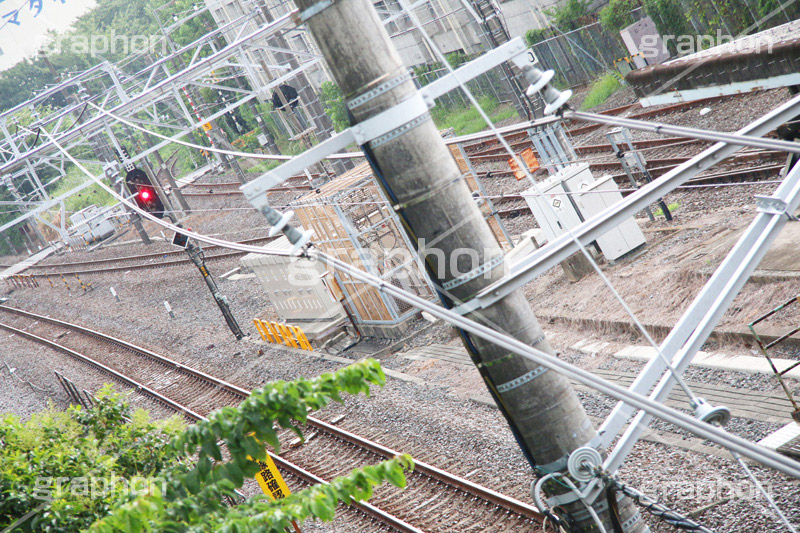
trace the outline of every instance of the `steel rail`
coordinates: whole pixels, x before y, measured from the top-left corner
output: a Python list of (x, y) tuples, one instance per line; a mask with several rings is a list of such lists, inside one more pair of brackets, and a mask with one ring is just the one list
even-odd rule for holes
[(730, 145), (751, 147), (800, 154), (800, 143), (789, 141), (750, 136), (740, 133), (727, 133), (682, 126), (677, 126), (661, 123), (618, 117), (608, 117), (600, 114), (568, 110), (563, 113), (564, 118), (615, 126), (661, 134), (669, 134), (706, 141), (726, 143)]
[[(146, 263), (135, 265), (125, 265), (112, 267), (93, 269), (63, 271), (36, 273), (30, 275), (33, 277), (40, 278), (45, 278), (50, 275), (55, 276), (70, 275), (83, 275), (124, 271), (133, 270), (142, 270), (180, 265), (190, 263), (190, 259), (178, 259), (153, 263)], [(206, 256), (206, 261), (226, 259), (243, 255), (247, 253), (242, 251), (233, 251), (224, 253)]]
[[(49, 340), (0, 322), (0, 328), (4, 329), (68, 355), (84, 363), (94, 367), (140, 392), (151, 397), (160, 403), (178, 412), (195, 421), (207, 420), (205, 417), (163, 395), (149, 387), (76, 351)], [(402, 533), (424, 533), (410, 524), (366, 502), (354, 502), (352, 504), (362, 512), (379, 520)], [(327, 484), (328, 482), (281, 457), (271, 452), (267, 451), (273, 460), (279, 465), (294, 475), (309, 482)], [(175, 363), (175, 368), (185, 372), (192, 373), (190, 368)], [(152, 353), (142, 349), (137, 351)], [(123, 340), (118, 342), (123, 342), (122, 347), (126, 347)], [(209, 381), (215, 379), (208, 376)]]
[[(0, 310), (56, 325), (109, 343), (144, 356), (214, 385), (243, 399), (249, 397), (250, 391), (237, 386), (142, 347), (95, 330), (57, 319), (0, 304)], [(415, 461), (415, 471), (464, 491), (476, 497), (492, 503), (515, 513), (541, 522), (543, 516), (534, 507), (426, 463)], [(308, 425), (322, 431), (386, 458), (393, 457), (401, 453), (385, 446), (332, 425), (314, 417), (309, 416), (307, 420)]]
[[(166, 255), (180, 255), (186, 253), (182, 250), (167, 250), (167, 251), (136, 255), (100, 259), (51, 264), (45, 265), (39, 264), (31, 265), (30, 269), (40, 269), (70, 267), (75, 267), (84, 265), (101, 264), (109, 263), (132, 260), (145, 260), (151, 258), (162, 257)], [(259, 238), (246, 239), (238, 242), (245, 244), (251, 244), (264, 241), (268, 242), (276, 239), (278, 237), (257, 237)], [(206, 251), (222, 247), (214, 245), (203, 249)]]
[(0, 322), (0, 327), (17, 335), (47, 346), (93, 366), (116, 379), (132, 387), (138, 391), (143, 391), (157, 399), (157, 401), (192, 418), (196, 418), (201, 416), (188, 408), (177, 403), (146, 386), (109, 367), (71, 349), (57, 343), (31, 333)]

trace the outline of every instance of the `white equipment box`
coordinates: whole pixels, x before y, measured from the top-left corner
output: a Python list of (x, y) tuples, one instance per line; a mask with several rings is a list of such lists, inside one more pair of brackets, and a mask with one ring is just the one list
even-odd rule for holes
[(104, 238), (114, 233), (117, 230), (110, 218), (110, 213), (101, 211), (97, 206), (91, 205), (71, 215), (70, 220), (75, 230), (75, 235), (83, 238), (85, 242), (93, 242)]
[[(617, 226), (596, 239), (597, 243), (605, 257), (611, 262), (647, 243), (645, 237), (634, 218), (630, 217)], [(572, 197), (585, 219), (590, 218), (614, 204), (622, 200), (622, 196), (612, 176), (606, 176), (587, 186), (588, 187)]]
[[(259, 254), (250, 253), (243, 257), (240, 261), (242, 265), (252, 270), (261, 284), (282, 321), (329, 322), (347, 317), (341, 305), (332, 295), (326, 284), (326, 269), (322, 263), (302, 258)], [(282, 237), (268, 244), (268, 247), (289, 250), (293, 247), (286, 237)]]
[[(571, 229), (622, 199), (622, 196), (611, 175), (595, 181), (587, 163), (581, 163), (568, 166), (541, 183), (539, 187), (543, 194), (538, 194), (535, 187), (522, 193), (540, 227), (549, 241)], [(646, 243), (644, 235), (632, 217), (597, 239), (597, 244), (607, 260), (613, 261)]]
[(543, 194), (539, 196), (534, 187), (522, 193), (522, 194), (534, 215), (548, 242), (565, 232), (564, 223), (570, 228), (579, 225), (582, 221), (577, 211), (567, 195), (560, 173), (559, 172), (541, 184), (540, 189)]

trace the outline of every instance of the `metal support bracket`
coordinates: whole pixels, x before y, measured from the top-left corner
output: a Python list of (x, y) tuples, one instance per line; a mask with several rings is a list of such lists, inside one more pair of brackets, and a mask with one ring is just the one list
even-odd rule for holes
[(348, 101), (347, 104), (348, 109), (352, 110), (372, 100), (378, 96), (394, 88), (411, 79), (412, 73), (409, 71), (387, 81), (382, 83), (375, 87), (367, 91)]
[(411, 129), (410, 124), (427, 115), (428, 110), (433, 104), (432, 99), (428, 99), (424, 93), (416, 92), (407, 99), (379, 114), (355, 125), (351, 129), (357, 143), (361, 145), (374, 140), (374, 146), (380, 145), (394, 138)]
[(293, 13), (291, 19), (295, 24), (300, 25), (304, 23), (314, 16), (320, 13), (334, 4), (336, 0), (322, 0), (317, 2), (300, 12)]
[(504, 255), (499, 255), (494, 257), (470, 271), (442, 284), (442, 287), (446, 290), (450, 290), (466, 283), (492, 270), (503, 263), (504, 259)]
[(758, 211), (766, 214), (779, 215), (786, 215), (791, 220), (798, 220), (788, 210), (788, 206), (786, 202), (780, 198), (772, 196), (759, 195), (755, 195), (756, 206)]
[(540, 366), (535, 369), (513, 380), (498, 386), (497, 391), (501, 393), (507, 392), (534, 380), (548, 370), (547, 367)]

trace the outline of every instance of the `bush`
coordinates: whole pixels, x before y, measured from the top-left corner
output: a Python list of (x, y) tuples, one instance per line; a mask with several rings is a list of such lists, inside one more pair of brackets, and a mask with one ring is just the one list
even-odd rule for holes
[(457, 68), (470, 60), (470, 56), (460, 51), (455, 51), (445, 55), (446, 60), (453, 69)]
[(438, 75), (432, 73), (439, 70), (444, 66), (441, 63), (436, 62), (432, 63), (418, 65), (412, 68), (413, 74), (420, 84), (423, 86), (437, 79)]
[(551, 19), (553, 24), (563, 30), (568, 29), (574, 29), (580, 24), (577, 24), (578, 20), (588, 14), (588, 10), (591, 0), (566, 0), (566, 2), (551, 9), (545, 10), (545, 14)]
[[(177, 453), (168, 446), (169, 441), (183, 431), (184, 424), (177, 416), (160, 422), (151, 422), (146, 411), (132, 412), (125, 399), (108, 386), (99, 391), (97, 406), (89, 410), (73, 407), (64, 412), (51, 407), (23, 424), (15, 415), (5, 415), (0, 424), (0, 478), (0, 528), (8, 526), (28, 513), (43, 507), (27, 522), (23, 524), (23, 529), (38, 531), (76, 531), (85, 529), (98, 519), (106, 515), (124, 488), (119, 484), (101, 486), (104, 480), (151, 476), (175, 460)], [(53, 498), (49, 503), (44, 496)]]
[(634, 19), (630, 12), (637, 7), (637, 2), (634, 0), (612, 0), (600, 11), (600, 21), (601, 25), (605, 31), (617, 34), (624, 28), (634, 23)]
[(529, 46), (532, 46), (549, 38), (550, 34), (549, 29), (532, 29), (526, 32), (525, 37), (526, 41)]
[(330, 81), (325, 81), (320, 86), (321, 92), (320, 97), (326, 113), (330, 118), (336, 131), (342, 131), (350, 125), (343, 96), (338, 85)]

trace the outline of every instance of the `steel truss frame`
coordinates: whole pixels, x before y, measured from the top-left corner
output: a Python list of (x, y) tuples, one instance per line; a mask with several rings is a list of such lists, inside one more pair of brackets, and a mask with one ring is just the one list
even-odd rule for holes
[[(42, 199), (38, 206), (12, 221), (0, 226), (0, 233), (32, 217), (38, 220), (41, 213), (63, 202), (68, 197), (95, 184), (87, 181), (51, 202), (45, 187), (65, 175), (64, 165), (68, 160), (43, 134), (37, 146), (28, 146), (25, 140), (31, 138), (31, 133), (11, 132), (16, 113), (27, 108), (35, 110), (35, 106), (66, 90), (80, 92), (83, 84), (104, 80), (105, 89), (98, 94), (67, 105), (44, 117), (39, 117), (28, 127), (43, 129), (56, 137), (58, 143), (70, 149), (95, 142), (120, 147), (112, 130), (122, 124), (92, 106), (106, 109), (130, 122), (178, 130), (171, 139), (179, 139), (258, 97), (269, 94), (273, 88), (319, 62), (321, 58), (301, 56), (302, 61), (298, 68), (285, 67), (286, 72), (265, 86), (250, 90), (210, 83), (212, 71), (226, 68), (235, 76), (246, 75), (248, 70), (264, 68), (243, 60), (249, 50), (266, 42), (266, 37), (293, 26), (293, 11), (219, 49), (214, 44), (215, 39), (223, 37), (225, 31), (256, 16), (259, 11), (255, 10), (221, 26), (188, 45), (180, 47), (132, 75), (123, 74), (118, 67), (105, 61), (42, 92), (31, 99), (0, 114), (0, 173), (10, 185), (19, 179), (31, 181), (34, 190), (30, 193)], [(181, 95), (182, 88), (192, 85), (226, 91), (229, 96), (227, 105), (200, 118), (189, 111)], [(173, 141), (165, 140), (132, 155), (130, 162), (141, 161)], [(39, 178), (37, 168), (45, 166), (57, 171), (60, 175), (45, 185)], [(171, 74), (168, 65), (190, 54), (193, 61), (182, 70)], [(118, 164), (98, 156), (90, 162), (99, 164), (107, 171), (120, 168)], [(81, 122), (62, 132), (64, 121), (70, 117), (82, 116)], [(208, 57), (197, 59), (207, 45), (214, 51)], [(295, 52), (271, 46), (270, 52)], [(65, 240), (66, 228), (54, 228)], [(32, 203), (18, 204), (27, 208)], [(162, 119), (165, 111), (168, 119)]]

